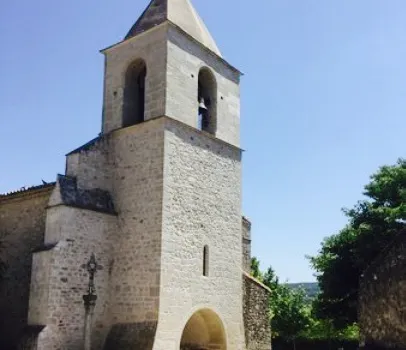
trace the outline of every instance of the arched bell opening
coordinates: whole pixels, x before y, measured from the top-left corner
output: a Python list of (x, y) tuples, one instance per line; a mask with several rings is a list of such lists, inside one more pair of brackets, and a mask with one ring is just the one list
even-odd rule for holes
[(136, 59), (128, 68), (125, 77), (124, 99), (123, 104), (123, 127), (127, 127), (133, 125), (141, 123), (144, 121), (145, 107), (145, 91), (147, 70), (146, 63), (141, 59)]
[(215, 76), (209, 68), (204, 67), (199, 71), (198, 86), (198, 129), (209, 133), (215, 136), (217, 129), (217, 84)]
[(227, 350), (225, 330), (222, 322), (218, 315), (209, 309), (202, 309), (193, 314), (185, 326), (181, 339), (180, 350)]

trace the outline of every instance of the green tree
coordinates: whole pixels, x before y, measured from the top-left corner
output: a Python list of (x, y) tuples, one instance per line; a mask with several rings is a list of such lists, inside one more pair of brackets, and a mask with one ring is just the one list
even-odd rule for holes
[(272, 290), (276, 290), (278, 288), (279, 284), (279, 278), (277, 277), (275, 272), (272, 267), (269, 267), (265, 273), (264, 273), (262, 278), (262, 282)]
[(251, 262), (251, 275), (257, 279), (261, 281), (262, 281), (262, 273), (260, 270), (260, 262), (256, 257), (252, 257)]
[(359, 329), (357, 324), (350, 325), (344, 329), (340, 330), (335, 327), (333, 320), (321, 319), (314, 316), (311, 318), (311, 322), (308, 328), (303, 332), (301, 336), (306, 339), (323, 340), (359, 340)]
[(279, 279), (272, 268), (270, 266), (265, 273), (256, 270), (257, 265), (259, 268), (259, 262), (256, 258), (253, 262), (253, 272), (260, 276), (264, 284), (271, 289), (270, 301), (271, 317), (271, 325), (273, 337), (279, 337), (287, 341), (292, 342), (294, 350), (296, 347), (296, 340), (305, 330), (309, 326), (311, 310), (309, 306), (305, 301), (305, 292), (301, 289), (293, 290), (287, 286), (279, 283)]
[(368, 199), (358, 202), (353, 209), (347, 209), (343, 210), (348, 219), (348, 224), (339, 233), (324, 240), (318, 255), (310, 258), (311, 263), (316, 272), (321, 291), (314, 305), (314, 310), (319, 318), (333, 321), (335, 327), (343, 329), (354, 324), (357, 319), (357, 306), (359, 282), (360, 276), (367, 267), (392, 240), (398, 232), (406, 227), (406, 160), (400, 158), (395, 165), (381, 167), (378, 172), (372, 175), (370, 183), (365, 186), (364, 194)]
[(276, 290), (273, 291), (273, 296), (271, 296), (271, 305), (272, 315), (271, 324), (273, 335), (292, 342), (294, 350), (296, 348), (296, 339), (302, 335), (311, 324), (311, 308), (305, 302), (305, 295), (303, 290), (292, 290), (288, 287), (284, 285), (279, 285)]

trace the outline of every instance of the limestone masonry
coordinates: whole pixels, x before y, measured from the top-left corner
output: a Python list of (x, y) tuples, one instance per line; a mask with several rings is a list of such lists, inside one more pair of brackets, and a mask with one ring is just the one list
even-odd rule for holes
[(215, 42), (189, 0), (154, 0), (122, 41), (102, 51), (105, 56), (104, 100), (102, 130), (98, 137), (68, 154), (66, 158), (66, 173), (58, 176), (56, 182), (0, 196), (0, 241), (5, 248), (0, 251), (0, 260), (7, 264), (0, 280), (0, 349), (72, 350), (87, 349), (154, 350), (203, 349), (236, 350), (269, 350), (271, 346), (268, 303), (269, 290), (249, 275), (251, 254), (251, 223), (241, 214), (240, 72), (223, 59)]

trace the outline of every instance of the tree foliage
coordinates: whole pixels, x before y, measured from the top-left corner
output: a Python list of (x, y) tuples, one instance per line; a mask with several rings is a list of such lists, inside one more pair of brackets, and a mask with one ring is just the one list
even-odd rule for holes
[(343, 329), (337, 329), (334, 325), (333, 320), (321, 319), (317, 318), (317, 315), (312, 315), (311, 322), (309, 326), (301, 335), (303, 338), (313, 340), (355, 340), (355, 341), (359, 339), (359, 328), (357, 324), (350, 325)]
[(280, 288), (279, 279), (276, 274), (272, 267), (269, 267), (263, 275), (262, 280), (263, 283), (273, 291), (278, 290), (279, 286)]
[(271, 304), (272, 316), (271, 324), (273, 335), (290, 341), (295, 345), (295, 340), (301, 336), (311, 324), (311, 308), (304, 303), (305, 295), (303, 290), (292, 290), (288, 287), (283, 285), (278, 285), (278, 288), (274, 290), (273, 294), (271, 297)]
[(255, 257), (254, 256), (251, 260), (251, 275), (257, 279), (261, 281), (262, 281), (262, 274), (260, 270), (260, 264), (259, 260)]
[(310, 340), (357, 340), (359, 335), (358, 328), (356, 323), (342, 330), (336, 328), (332, 320), (319, 319), (313, 308), (313, 300), (306, 295), (304, 289), (296, 287), (292, 289), (288, 284), (281, 284), (274, 270), (270, 267), (263, 273), (260, 269), (260, 263), (258, 259), (252, 258), (252, 276), (256, 275), (259, 280), (271, 289), (271, 295), (269, 300), (271, 312), (270, 319), (272, 331), (272, 336), (290, 342), (295, 346), (296, 339), (300, 338)]
[(342, 209), (348, 218), (348, 224), (337, 234), (329, 237), (323, 241), (319, 255), (310, 258), (311, 263), (316, 272), (321, 291), (315, 303), (314, 309), (318, 317), (328, 320), (333, 320), (335, 327), (344, 328), (353, 324), (357, 319), (357, 307), (359, 280), (362, 273), (379, 254), (406, 225), (406, 160), (400, 159), (395, 165), (381, 167), (376, 173), (372, 175), (370, 183), (366, 185), (364, 193), (366, 199), (357, 203), (352, 209)]
[(266, 286), (270, 288), (272, 292), (269, 300), (271, 312), (271, 319), (270, 319), (273, 337), (279, 337), (291, 342), (295, 345), (295, 341), (304, 331), (310, 324), (310, 309), (305, 302), (305, 295), (304, 291), (299, 289), (293, 290), (287, 286), (279, 283), (279, 280), (271, 266), (263, 273), (260, 271), (258, 258), (252, 258), (252, 276), (260, 279)]

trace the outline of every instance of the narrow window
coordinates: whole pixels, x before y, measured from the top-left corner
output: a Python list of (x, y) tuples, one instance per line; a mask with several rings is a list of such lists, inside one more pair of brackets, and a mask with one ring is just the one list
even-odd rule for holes
[(209, 247), (206, 245), (203, 250), (203, 276), (209, 277)]
[(217, 84), (215, 78), (213, 74), (207, 67), (201, 69), (199, 73), (198, 86), (198, 129), (209, 133), (215, 135), (217, 127)]
[(124, 98), (123, 105), (123, 127), (127, 127), (133, 125), (141, 123), (144, 121), (145, 105), (145, 86), (147, 70), (145, 62), (142, 60), (135, 60), (129, 67), (126, 73), (125, 80)]

